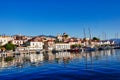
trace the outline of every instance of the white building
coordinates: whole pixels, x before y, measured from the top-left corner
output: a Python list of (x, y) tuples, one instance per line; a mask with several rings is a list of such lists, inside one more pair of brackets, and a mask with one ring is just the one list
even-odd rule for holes
[(44, 44), (42, 40), (35, 38), (36, 39), (32, 39), (27, 42), (27, 47), (28, 45), (29, 50), (39, 50), (43, 49), (43, 46)]
[(29, 48), (27, 47), (18, 47), (17, 46), (16, 51), (20, 51), (29, 50)]
[(65, 50), (70, 49), (70, 44), (68, 43), (56, 43), (55, 46), (55, 50)]
[(23, 44), (25, 42), (22, 40), (14, 40), (11, 42), (15, 45), (19, 45), (19, 46)]
[(30, 39), (32, 38), (30, 37), (20, 35), (17, 35), (13, 36), (12, 44), (13, 43), (15, 45), (21, 46), (22, 45)]
[(106, 41), (102, 41), (101, 40), (100, 45), (113, 45), (114, 43), (114, 41), (104, 40)]
[(29, 46), (28, 46), (30, 50), (42, 50), (43, 48), (44, 43), (41, 41), (30, 41), (29, 44)]
[(0, 36), (0, 46), (2, 46), (6, 44), (14, 38), (7, 36)]
[(30, 41), (29, 39), (27, 43), (26, 41), (27, 47), (28, 45), (29, 50), (42, 50), (43, 48), (44, 43), (43, 42), (42, 38), (38, 37), (36, 37), (32, 38)]

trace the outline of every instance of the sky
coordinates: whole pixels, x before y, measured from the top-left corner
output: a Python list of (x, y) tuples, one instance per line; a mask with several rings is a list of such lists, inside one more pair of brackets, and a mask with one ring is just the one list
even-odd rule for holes
[(104, 34), (106, 34), (106, 38), (115, 38), (115, 34), (118, 33), (119, 35), (120, 31), (120, 0), (0, 0), (0, 34), (12, 35), (17, 34), (32, 35), (39, 35), (43, 34), (48, 35), (56, 35), (59, 33), (61, 34), (65, 32), (71, 36), (76, 37), (84, 37), (83, 30), (84, 29), (85, 29), (87, 37), (89, 37), (88, 27), (90, 29), (92, 36), (101, 37), (99, 38), (104, 38)]

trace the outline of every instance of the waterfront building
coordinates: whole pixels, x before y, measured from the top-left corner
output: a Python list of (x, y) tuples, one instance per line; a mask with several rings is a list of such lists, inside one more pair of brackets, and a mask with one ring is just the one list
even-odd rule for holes
[(116, 43), (113, 41), (107, 40), (103, 40), (102, 42), (101, 40), (99, 44), (102, 45), (114, 45)]
[(89, 46), (89, 40), (91, 39), (88, 38), (86, 38), (81, 41), (81, 45), (87, 47), (85, 46)]
[(77, 45), (75, 44), (80, 45), (81, 45), (81, 39), (74, 38), (70, 38), (69, 40), (69, 44), (72, 45)]
[(44, 43), (43, 42), (41, 38), (39, 37), (35, 37), (30, 40), (28, 40), (27, 44), (26, 42), (27, 45), (30, 50), (42, 50), (43, 48)]
[(55, 50), (66, 50), (70, 49), (70, 44), (68, 43), (56, 43), (55, 46)]
[(18, 47), (17, 46), (16, 51), (26, 51), (27, 50), (28, 51), (29, 50), (28, 47)]
[(96, 46), (100, 46), (99, 43), (101, 42), (97, 41), (91, 40), (91, 46), (92, 48)]

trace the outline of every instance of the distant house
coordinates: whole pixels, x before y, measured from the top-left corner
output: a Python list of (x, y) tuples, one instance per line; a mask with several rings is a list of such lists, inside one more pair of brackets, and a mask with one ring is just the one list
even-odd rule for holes
[(13, 40), (12, 43), (19, 46), (23, 44), (24, 41), (22, 40)]
[(13, 36), (12, 44), (13, 43), (15, 45), (21, 46), (22, 45), (29, 39), (28, 37), (20, 35), (17, 35)]
[(13, 39), (12, 37), (8, 36), (0, 36), (0, 46), (2, 46), (6, 44)]
[(39, 50), (43, 49), (43, 46), (44, 44), (41, 38), (37, 37), (36, 37), (32, 39), (27, 42), (27, 44), (30, 50)]
[(75, 45), (76, 44), (81, 45), (81, 41), (82, 43), (81, 39), (78, 39), (72, 38), (70, 39), (69, 40), (69, 44), (71, 45)]
[(114, 45), (115, 43), (115, 41), (109, 40), (101, 40), (103, 41), (99, 41), (98, 44), (99, 45)]
[(70, 44), (68, 43), (56, 43), (55, 46), (55, 50), (65, 50), (70, 49)]
[(115, 43), (113, 42), (112, 42), (109, 40), (102, 40), (104, 41), (100, 41), (100, 45), (110, 45)]

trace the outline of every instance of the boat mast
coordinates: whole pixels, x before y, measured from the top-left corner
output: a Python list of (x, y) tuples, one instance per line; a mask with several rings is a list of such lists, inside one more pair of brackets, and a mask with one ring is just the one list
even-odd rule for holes
[(84, 36), (85, 40), (86, 38), (85, 28), (83, 30)]
[(105, 36), (105, 41), (107, 38), (106, 37), (106, 33), (104, 34)]
[(86, 47), (86, 36), (85, 27), (83, 30), (84, 35), (85, 45)]
[(106, 40), (106, 33), (103, 32), (102, 34), (103, 40)]
[(118, 40), (119, 36), (118, 33), (116, 35)]
[(90, 40), (91, 40), (91, 32), (90, 28), (88, 28)]
[(88, 28), (89, 34), (89, 39), (90, 37), (89, 43), (91, 46), (91, 32), (90, 28)]

